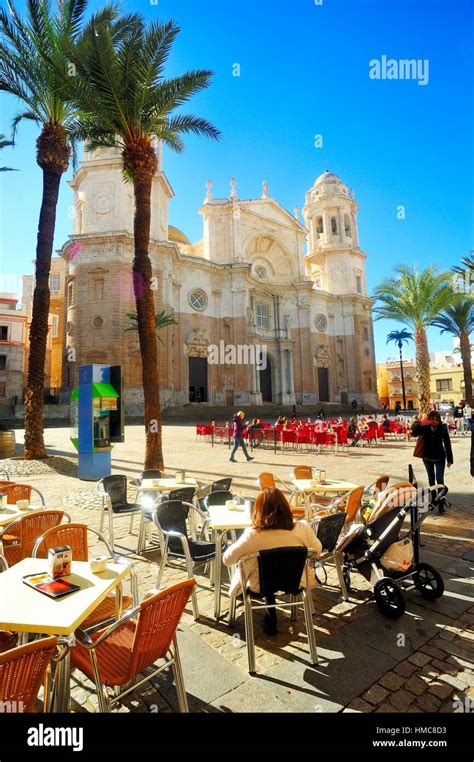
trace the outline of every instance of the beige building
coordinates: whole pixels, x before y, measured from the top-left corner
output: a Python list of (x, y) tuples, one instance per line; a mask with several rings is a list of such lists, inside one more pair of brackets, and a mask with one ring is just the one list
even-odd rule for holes
[(465, 399), (465, 394), (464, 375), (462, 365), (453, 366), (431, 367), (430, 376), (430, 395), (432, 400), (438, 403), (443, 402), (452, 402), (456, 404), (461, 400)]
[[(162, 168), (161, 153), (158, 148), (159, 167), (153, 182), (150, 251), (157, 311), (172, 312), (177, 324), (163, 331), (159, 348), (163, 406), (176, 406), (198, 398), (205, 402), (237, 406), (269, 402), (307, 404), (327, 401), (378, 404), (371, 309), (365, 282), (365, 253), (359, 248), (356, 200), (345, 184), (335, 175), (325, 171), (306, 194), (302, 222), (296, 208), (292, 215), (273, 198), (265, 182), (259, 199), (240, 199), (233, 179), (228, 197), (214, 198), (210, 182), (202, 207), (203, 239), (193, 245), (182, 232), (168, 225), (168, 208), (173, 192)], [(125, 330), (131, 325), (126, 313), (135, 309), (130, 266), (133, 258), (133, 190), (122, 179), (120, 154), (114, 149), (103, 149), (86, 154), (73, 181), (75, 220), (74, 232), (60, 251), (64, 263), (65, 325), (62, 378), (65, 393), (76, 384), (78, 365), (95, 362), (123, 365), (127, 410), (139, 413), (142, 409), (141, 367), (137, 333)], [(239, 362), (210, 361), (212, 349), (245, 348)], [(267, 357), (266, 368), (241, 360), (254, 347), (263, 347)]]
[[(400, 363), (399, 359), (390, 359), (384, 364), (385, 372), (385, 386), (389, 409), (394, 410), (398, 401), (403, 409), (403, 398)], [(407, 409), (417, 409), (419, 404), (417, 392), (416, 375), (416, 365), (414, 360), (406, 359), (403, 363)], [(379, 374), (380, 384), (384, 374)], [(379, 395), (382, 391), (382, 386), (379, 384)]]
[(27, 326), (27, 317), (25, 309), (17, 310), (18, 297), (10, 293), (0, 294), (0, 406), (10, 408), (16, 397), (18, 402), (21, 402), (23, 392), (26, 354), (25, 349)]

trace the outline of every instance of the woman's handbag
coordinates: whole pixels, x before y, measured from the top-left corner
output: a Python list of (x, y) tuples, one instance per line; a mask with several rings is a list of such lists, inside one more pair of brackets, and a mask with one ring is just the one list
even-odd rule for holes
[(423, 458), (424, 454), (424, 440), (423, 436), (419, 436), (416, 443), (413, 454), (414, 457)]

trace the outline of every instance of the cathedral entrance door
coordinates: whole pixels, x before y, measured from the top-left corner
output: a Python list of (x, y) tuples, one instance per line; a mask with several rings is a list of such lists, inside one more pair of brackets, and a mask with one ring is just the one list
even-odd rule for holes
[(272, 402), (272, 386), (271, 363), (270, 359), (267, 355), (267, 362), (265, 370), (259, 370), (260, 378), (260, 389), (262, 396), (262, 402)]
[(189, 357), (189, 402), (208, 402), (208, 367), (207, 358), (195, 357)]
[(329, 402), (329, 386), (328, 369), (326, 368), (318, 367), (318, 386), (319, 390), (318, 401), (323, 402)]

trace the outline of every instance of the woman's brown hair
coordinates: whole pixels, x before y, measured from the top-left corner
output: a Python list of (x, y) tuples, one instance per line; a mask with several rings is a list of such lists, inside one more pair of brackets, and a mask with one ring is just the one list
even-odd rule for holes
[(259, 492), (255, 501), (252, 514), (252, 521), (253, 525), (258, 531), (270, 529), (279, 529), (292, 530), (294, 527), (294, 521), (288, 501), (282, 492), (276, 488), (266, 488)]

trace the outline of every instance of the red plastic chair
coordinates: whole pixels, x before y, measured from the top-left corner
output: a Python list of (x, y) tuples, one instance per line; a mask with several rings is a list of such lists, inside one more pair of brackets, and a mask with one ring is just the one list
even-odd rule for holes
[(288, 444), (296, 445), (297, 439), (296, 431), (292, 430), (282, 430), (281, 435), (282, 447), (285, 448), (285, 445), (290, 445)]

